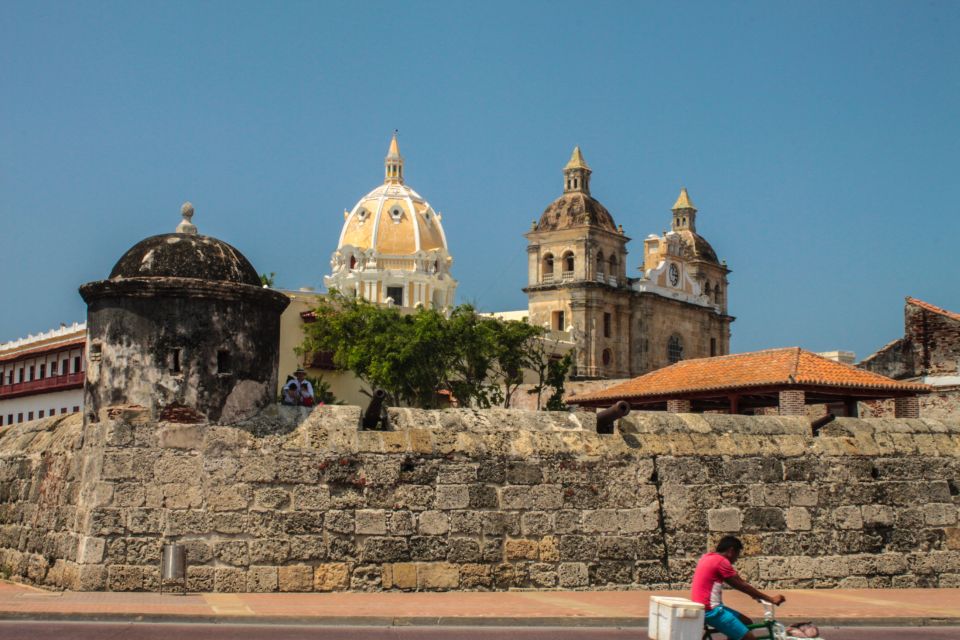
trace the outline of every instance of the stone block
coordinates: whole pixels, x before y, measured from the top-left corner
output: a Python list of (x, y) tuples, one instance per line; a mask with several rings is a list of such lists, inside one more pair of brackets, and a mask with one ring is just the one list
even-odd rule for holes
[(270, 488), (259, 489), (254, 492), (254, 509), (267, 510), (280, 510), (289, 506), (291, 501), (291, 496), (286, 490), (275, 487), (268, 487)]
[(446, 562), (432, 562), (430, 563), (418, 563), (417, 568), (417, 572), (418, 588), (426, 590), (447, 590), (456, 589), (460, 584), (459, 566)]
[(544, 562), (558, 562), (560, 558), (559, 542), (557, 536), (545, 536), (538, 542), (540, 560)]
[(958, 507), (952, 504), (946, 503), (935, 503), (931, 504), (926, 504), (922, 507), (925, 521), (928, 526), (948, 526), (957, 524), (957, 513)]
[(314, 570), (314, 590), (324, 592), (344, 590), (349, 586), (351, 573), (348, 563), (323, 563), (316, 566)]
[(215, 558), (220, 561), (227, 564), (237, 566), (247, 566), (249, 563), (249, 553), (247, 540), (227, 540), (214, 543), (213, 553)]
[(395, 508), (400, 509), (408, 509), (414, 511), (423, 511), (433, 508), (434, 497), (435, 493), (433, 487), (422, 485), (404, 485), (397, 487), (395, 494)]
[(183, 483), (164, 483), (161, 488), (163, 495), (163, 506), (169, 509), (190, 509), (202, 507), (203, 502), (203, 495), (201, 487), (194, 485)]
[(817, 489), (808, 485), (802, 484), (792, 484), (789, 491), (790, 497), (790, 504), (794, 506), (799, 506), (810, 507), (817, 506), (819, 498)]
[(243, 484), (230, 484), (230, 485), (211, 487), (207, 489), (206, 496), (206, 500), (207, 508), (212, 511), (231, 511), (246, 510), (249, 506), (252, 496), (252, 491), (249, 485)]
[(582, 520), (582, 529), (584, 533), (615, 533), (619, 527), (618, 511), (611, 509), (599, 509), (601, 510), (585, 511)]
[(418, 515), (418, 532), (424, 535), (444, 535), (449, 529), (449, 518), (447, 514), (439, 511), (424, 511)]
[(249, 542), (249, 563), (255, 565), (280, 565), (287, 561), (290, 555), (290, 542), (285, 539), (256, 539)]
[(395, 536), (407, 536), (415, 533), (415, 527), (416, 519), (413, 513), (409, 511), (391, 511), (387, 513), (387, 534)]
[(353, 591), (379, 591), (382, 587), (382, 576), (383, 574), (382, 565), (376, 564), (368, 564), (354, 567), (351, 574), (350, 589)]
[(176, 483), (198, 485), (203, 476), (200, 456), (168, 451), (160, 455), (153, 465), (153, 476), (159, 483)]
[(659, 511), (655, 503), (649, 507), (640, 509), (631, 509), (617, 510), (616, 515), (617, 528), (619, 532), (625, 534), (656, 530), (659, 526)]
[(187, 566), (187, 590), (192, 592), (209, 593), (215, 591), (215, 571), (214, 567), (204, 566)]
[(107, 586), (110, 591), (138, 591), (143, 589), (143, 567), (139, 566), (119, 565), (110, 565), (108, 568), (108, 581)]
[(470, 499), (468, 486), (464, 485), (440, 485), (436, 487), (436, 494), (434, 504), (434, 508), (440, 510), (466, 509), (469, 505)]
[(861, 506), (861, 511), (863, 519), (865, 525), (895, 525), (897, 518), (896, 512), (892, 507), (884, 505), (869, 504)]
[(300, 485), (294, 488), (293, 497), (293, 505), (296, 510), (327, 510), (330, 506), (330, 493), (329, 488), (323, 486), (313, 485)]
[(249, 519), (249, 515), (245, 513), (235, 512), (216, 512), (210, 514), (210, 527), (212, 531), (219, 533), (242, 533), (248, 530)]
[(736, 532), (740, 531), (743, 525), (743, 521), (741, 511), (736, 508), (722, 508), (718, 509), (709, 509), (707, 513), (708, 527), (710, 531), (729, 532)]
[(466, 590), (481, 589), (486, 589), (492, 587), (492, 575), (491, 566), (484, 564), (476, 564), (469, 563), (460, 565), (460, 589)]
[(539, 556), (539, 545), (537, 541), (524, 539), (508, 539), (504, 541), (504, 556), (507, 561), (524, 560), (536, 560)]
[(457, 534), (466, 534), (475, 535), (482, 527), (484, 512), (474, 511), (453, 511), (449, 513), (450, 517), (450, 533)]
[(205, 534), (209, 529), (209, 517), (208, 513), (202, 510), (169, 510), (165, 512), (165, 534), (170, 535)]
[(77, 551), (77, 563), (82, 564), (97, 564), (103, 562), (105, 556), (106, 542), (105, 538), (97, 538), (84, 536), (80, 539)]
[(460, 537), (452, 537), (448, 539), (448, 545), (447, 560), (451, 562), (460, 563), (472, 563), (479, 562), (481, 558), (480, 553), (480, 547), (478, 541), (470, 538)]
[(562, 560), (567, 561), (576, 561), (589, 562), (596, 559), (598, 550), (598, 543), (595, 536), (572, 535), (564, 535), (560, 537), (560, 555)]
[(555, 565), (547, 563), (532, 563), (528, 568), (528, 577), (533, 586), (540, 588), (552, 588), (556, 586), (558, 582), (558, 573)]
[(589, 582), (588, 566), (583, 563), (574, 563), (566, 562), (559, 565), (557, 572), (560, 586), (566, 588), (570, 588), (586, 586)]
[(834, 521), (837, 528), (850, 530), (863, 528), (864, 523), (860, 507), (854, 506), (844, 506), (834, 509)]
[(410, 554), (407, 539), (398, 537), (385, 537), (373, 536), (363, 541), (362, 552), (362, 558), (365, 563), (377, 562), (381, 563), (386, 562), (402, 562), (410, 559)]
[(417, 589), (417, 565), (413, 563), (397, 563), (389, 565), (392, 577), (392, 584), (394, 588), (406, 590)]
[(76, 587), (78, 591), (100, 591), (105, 589), (107, 584), (107, 567), (103, 565), (79, 565), (77, 574)]
[(278, 571), (277, 567), (263, 566), (251, 566), (247, 572), (247, 590), (250, 592), (273, 592), (278, 590)]
[(544, 535), (553, 532), (555, 525), (555, 513), (539, 511), (534, 511), (521, 514), (520, 518), (521, 528), (521, 533), (526, 536)]
[(793, 530), (809, 530), (811, 527), (811, 520), (809, 512), (805, 507), (788, 507), (785, 512), (785, 517), (787, 528)]
[(127, 529), (132, 534), (137, 534), (158, 533), (162, 530), (161, 521), (161, 511), (156, 509), (143, 509), (135, 508), (127, 511)]
[(357, 534), (370, 535), (385, 535), (387, 528), (387, 513), (383, 510), (357, 510), (355, 513), (355, 530)]
[(325, 515), (325, 528), (329, 531), (345, 534), (350, 534), (354, 533), (355, 527), (354, 516), (352, 512), (337, 510), (330, 510)]
[(945, 545), (948, 550), (960, 550), (960, 528), (954, 527), (944, 528), (945, 540)]
[(448, 463), (443, 465), (438, 469), (437, 484), (455, 484), (468, 485), (477, 481), (477, 477), (478, 463)]
[(326, 560), (328, 556), (327, 551), (327, 546), (322, 535), (304, 535), (302, 536), (290, 536), (290, 560), (297, 560), (306, 561), (315, 560)]
[(215, 568), (214, 579), (214, 588), (216, 592), (223, 593), (242, 593), (247, 590), (246, 569), (227, 567), (219, 567)]

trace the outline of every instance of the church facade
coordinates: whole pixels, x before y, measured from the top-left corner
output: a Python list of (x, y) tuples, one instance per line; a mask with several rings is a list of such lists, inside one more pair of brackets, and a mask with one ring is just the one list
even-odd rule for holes
[(696, 231), (697, 210), (684, 188), (673, 207), (671, 230), (659, 236), (650, 234), (644, 241), (643, 265), (639, 277), (628, 277), (626, 267), (629, 239), (607, 209), (590, 194), (591, 171), (578, 146), (563, 171), (563, 194), (550, 204), (528, 232), (528, 282), (527, 286), (529, 322), (550, 328), (554, 335), (575, 345), (574, 379), (631, 378), (685, 359), (729, 354), (731, 316), (727, 312), (728, 267), (719, 261), (711, 245)]

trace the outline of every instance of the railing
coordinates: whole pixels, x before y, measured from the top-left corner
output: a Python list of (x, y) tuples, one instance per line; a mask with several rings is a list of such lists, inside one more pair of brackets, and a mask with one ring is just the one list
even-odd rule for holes
[(568, 280), (573, 280), (574, 276), (574, 271), (572, 270), (564, 270), (561, 274), (561, 279), (565, 281)]
[(9, 385), (0, 385), (0, 398), (4, 398), (24, 395), (53, 390), (59, 390), (78, 387), (83, 385), (84, 377), (84, 372), (77, 372), (70, 374), (51, 376), (42, 379), (11, 384)]

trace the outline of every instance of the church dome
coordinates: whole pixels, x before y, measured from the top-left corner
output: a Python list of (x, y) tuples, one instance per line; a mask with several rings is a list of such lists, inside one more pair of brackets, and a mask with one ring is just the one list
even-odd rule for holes
[(549, 205), (543, 213), (536, 227), (536, 231), (550, 231), (583, 226), (595, 226), (613, 232), (617, 231), (612, 215), (599, 201), (584, 193), (565, 193)]
[(592, 226), (616, 233), (618, 229), (609, 211), (600, 203), (590, 195), (589, 182), (592, 171), (586, 163), (579, 146), (577, 146), (563, 171), (564, 177), (564, 193), (546, 208), (536, 226), (536, 231), (553, 231), (575, 227)]
[(239, 251), (227, 243), (212, 237), (197, 234), (196, 227), (189, 221), (193, 214), (193, 206), (186, 202), (181, 209), (184, 219), (178, 227), (176, 233), (158, 235), (146, 238), (132, 247), (117, 261), (109, 276), (111, 280), (130, 278), (158, 277), (188, 278), (235, 283), (261, 287), (259, 276), (249, 260)]
[(676, 232), (681, 236), (683, 246), (683, 250), (687, 258), (694, 260), (701, 260), (717, 264), (719, 263), (716, 253), (708, 241), (694, 232), (689, 230), (681, 230)]
[(386, 160), (386, 181), (361, 198), (351, 210), (344, 212), (345, 220), (338, 243), (338, 249), (348, 246), (363, 250), (374, 250), (380, 254), (394, 256), (411, 256), (419, 252), (427, 252), (435, 250), (448, 251), (446, 239), (441, 223), (441, 218), (424, 198), (403, 182), (403, 160), (399, 153), (397, 141), (394, 135)]

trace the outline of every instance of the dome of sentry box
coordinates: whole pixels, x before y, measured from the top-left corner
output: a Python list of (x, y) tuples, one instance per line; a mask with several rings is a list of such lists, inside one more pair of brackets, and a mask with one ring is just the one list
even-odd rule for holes
[(260, 286), (260, 279), (254, 267), (242, 253), (228, 243), (213, 237), (198, 234), (196, 227), (191, 221), (194, 211), (193, 205), (187, 201), (181, 208), (183, 219), (174, 233), (151, 236), (135, 244), (117, 262), (109, 275), (110, 279), (127, 278), (164, 277), (189, 278)]
[(452, 262), (440, 216), (421, 195), (405, 183), (404, 158), (400, 155), (396, 132), (393, 134), (385, 161), (385, 181), (361, 198), (352, 209), (344, 211), (344, 221), (336, 249), (331, 258), (331, 275), (323, 279), (326, 287), (354, 293), (372, 301), (392, 303), (402, 307), (429, 306), (440, 307), (452, 305), (457, 283), (450, 274)]

